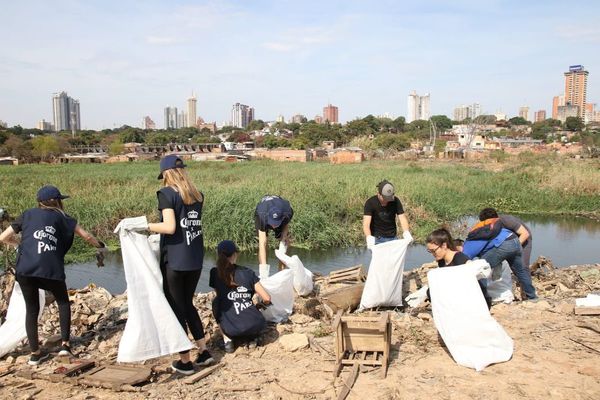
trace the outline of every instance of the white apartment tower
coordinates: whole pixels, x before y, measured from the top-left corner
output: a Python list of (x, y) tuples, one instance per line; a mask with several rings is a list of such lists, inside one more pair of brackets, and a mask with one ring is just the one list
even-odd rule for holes
[(406, 122), (409, 123), (415, 120), (428, 120), (430, 116), (430, 94), (428, 93), (423, 96), (419, 96), (414, 89), (408, 96), (408, 113), (406, 118)]
[(248, 106), (240, 103), (235, 103), (232, 108), (232, 113), (231, 122), (232, 126), (240, 128), (245, 129), (252, 120), (254, 120), (254, 108)]
[(186, 126), (189, 127), (194, 127), (196, 126), (197, 116), (197, 99), (194, 93), (192, 93), (192, 96), (187, 99), (187, 122)]

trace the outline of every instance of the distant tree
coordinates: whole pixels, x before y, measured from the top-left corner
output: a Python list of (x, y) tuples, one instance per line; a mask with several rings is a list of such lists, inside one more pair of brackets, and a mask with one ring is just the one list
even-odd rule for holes
[(201, 133), (201, 134), (194, 136), (191, 141), (193, 143), (201, 144), (212, 143), (219, 143), (221, 142), (219, 138), (215, 136), (208, 135)]
[(111, 143), (110, 143), (108, 151), (110, 156), (115, 156), (121, 154), (123, 154), (125, 150), (124, 144), (120, 140), (116, 140)]
[(30, 140), (32, 147), (32, 154), (37, 157), (39, 157), (42, 161), (46, 161), (51, 157), (59, 155), (60, 149), (59, 144), (56, 138), (50, 135), (42, 135), (34, 138)]
[(235, 131), (228, 137), (227, 141), (232, 142), (236, 142), (238, 143), (251, 141), (251, 138), (248, 133), (241, 131)]
[(265, 126), (265, 125), (264, 121), (260, 120), (254, 120), (249, 123), (246, 129), (248, 131), (262, 130)]
[(529, 123), (527, 120), (522, 117), (514, 117), (509, 119), (509, 123), (512, 125), (528, 125)]
[(406, 149), (410, 147), (410, 140), (407, 136), (387, 133), (383, 133), (374, 138), (375, 145), (379, 148), (386, 149), (390, 149), (400, 151)]
[(585, 126), (581, 118), (577, 117), (567, 117), (565, 123), (565, 127), (567, 130), (574, 131), (581, 131)]
[(404, 117), (401, 116), (392, 121), (392, 126), (397, 132), (401, 132), (404, 131), (405, 126), (406, 122)]
[(10, 136), (8, 132), (4, 131), (1, 131), (0, 134), (0, 145), (3, 145), (9, 137)]
[(368, 135), (373, 133), (374, 131), (370, 124), (363, 119), (357, 119), (348, 122), (345, 127), (346, 134), (349, 138)]
[[(145, 139), (145, 143), (151, 145), (165, 145), (174, 142), (175, 135), (170, 131), (157, 131), (147, 134)], [(127, 143), (122, 141), (122, 137), (120, 142)]]
[(126, 126), (120, 130), (119, 136), (120, 134), (120, 139), (122, 143), (145, 143), (145, 133), (143, 130)]
[(495, 124), (497, 120), (496, 116), (494, 115), (480, 115), (475, 118), (473, 122), (476, 124), (484, 125), (488, 125)]
[(449, 130), (452, 128), (452, 120), (451, 120), (445, 115), (433, 115), (435, 116), (431, 116), (431, 120), (435, 125), (438, 130), (442, 132)]

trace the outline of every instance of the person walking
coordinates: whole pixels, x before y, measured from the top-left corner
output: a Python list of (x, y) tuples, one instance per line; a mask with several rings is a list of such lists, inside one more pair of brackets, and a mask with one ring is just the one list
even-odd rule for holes
[(186, 375), (194, 374), (194, 366), (208, 366), (214, 361), (207, 348), (204, 329), (196, 308), (193, 303), (193, 299), (203, 266), (204, 251), (203, 232), (201, 219), (204, 202), (204, 196), (193, 184), (184, 169), (186, 167), (182, 159), (175, 155), (167, 155), (161, 159), (158, 179), (162, 180), (164, 186), (157, 192), (160, 223), (148, 223), (148, 230), (160, 234), (160, 266), (163, 279), (163, 288), (165, 296), (184, 331), (190, 331), (198, 347), (198, 354), (192, 364), (189, 351), (181, 352), (179, 360), (173, 361), (172, 369)]
[(376, 195), (369, 198), (364, 205), (363, 222), (363, 232), (366, 238), (367, 247), (370, 248), (374, 245), (397, 239), (397, 224), (399, 224), (403, 232), (403, 239), (414, 240), (409, 231), (409, 224), (401, 202), (395, 195), (395, 190), (393, 185), (387, 180), (383, 180), (377, 186), (377, 191)]
[[(73, 244), (74, 235), (78, 235), (89, 244), (96, 248), (98, 265), (101, 266), (107, 249), (105, 245), (81, 227), (76, 220), (64, 211), (63, 200), (70, 197), (62, 194), (55, 186), (48, 185), (41, 188), (37, 193), (38, 206), (25, 211), (5, 230), (0, 235), (0, 242), (17, 247), (16, 279), (22, 290), (26, 311), (25, 326), (31, 353), (28, 361), (28, 365), (37, 365), (49, 357), (48, 353), (40, 350), (38, 338), (39, 292), (40, 288), (52, 293), (58, 305), (61, 337), (61, 345), (60, 356), (72, 356), (70, 341), (71, 309), (65, 280), (64, 257)], [(16, 236), (21, 232), (21, 240)]]
[(289, 224), (293, 217), (293, 210), (289, 201), (279, 196), (273, 195), (265, 195), (256, 206), (255, 213), (255, 226), (258, 237), (258, 254), (259, 268), (262, 277), (263, 271), (267, 268), (268, 231), (273, 230), (276, 239), (280, 240), (280, 245), (283, 244), (286, 249), (290, 242)]

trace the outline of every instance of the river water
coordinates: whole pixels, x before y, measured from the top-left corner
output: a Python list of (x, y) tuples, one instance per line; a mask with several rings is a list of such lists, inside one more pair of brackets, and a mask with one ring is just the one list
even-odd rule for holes
[[(540, 254), (552, 259), (555, 266), (566, 266), (580, 264), (600, 263), (600, 222), (583, 218), (565, 217), (528, 216), (521, 217), (532, 231), (533, 241), (532, 263)], [(104, 268), (97, 268), (94, 262), (69, 265), (66, 269), (68, 287), (80, 288), (92, 283), (106, 288), (112, 293), (122, 293), (126, 288), (123, 266), (120, 252), (108, 256)], [(370, 260), (370, 251), (363, 247), (340, 249), (314, 250), (310, 251), (291, 247), (287, 254), (297, 254), (309, 270), (325, 274), (333, 270), (361, 264), (367, 268)], [(413, 269), (433, 260), (422, 245), (413, 245), (409, 247), (404, 270)], [(211, 290), (208, 286), (208, 271), (215, 266), (215, 254), (210, 250), (205, 256), (203, 272), (197, 289), (198, 293)], [(258, 273), (256, 252), (242, 252), (237, 264), (251, 267)], [(271, 248), (269, 262), (273, 273), (278, 263)], [(464, 218), (456, 224), (469, 226), (474, 222), (474, 218)]]

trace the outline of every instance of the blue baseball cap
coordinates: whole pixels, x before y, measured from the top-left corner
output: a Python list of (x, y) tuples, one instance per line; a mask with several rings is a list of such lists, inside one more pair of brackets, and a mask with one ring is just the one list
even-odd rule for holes
[(268, 212), (267, 219), (268, 224), (274, 228), (278, 228), (281, 224), (283, 220), (283, 216), (284, 217), (282, 208), (278, 205), (273, 205), (269, 208)]
[(40, 201), (45, 201), (55, 199), (65, 199), (71, 197), (66, 195), (62, 195), (59, 190), (59, 189), (54, 186), (50, 185), (46, 185), (39, 189), (37, 193), (37, 201), (42, 202)]
[(163, 172), (170, 169), (179, 168), (185, 168), (186, 166), (181, 158), (175, 154), (171, 154), (166, 156), (161, 159), (160, 164), (160, 173), (157, 179), (163, 179)]
[(217, 252), (224, 255), (228, 257), (232, 256), (234, 253), (239, 252), (239, 250), (234, 242), (230, 240), (224, 240), (219, 243), (217, 248)]

